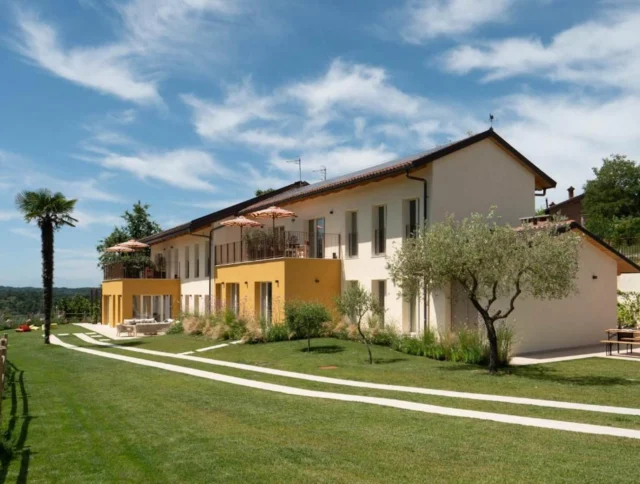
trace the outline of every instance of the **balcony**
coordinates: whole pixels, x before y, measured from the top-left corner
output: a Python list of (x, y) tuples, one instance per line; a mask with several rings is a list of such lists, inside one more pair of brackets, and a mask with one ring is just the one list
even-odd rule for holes
[(285, 258), (306, 259), (342, 259), (340, 234), (316, 233), (311, 235), (307, 232), (277, 230), (254, 230), (246, 233), (242, 240), (215, 246), (215, 265), (220, 266), (232, 264)]
[(103, 266), (103, 280), (106, 281), (124, 279), (167, 279), (167, 274), (165, 264), (139, 264), (141, 263), (132, 264), (125, 262), (117, 262)]

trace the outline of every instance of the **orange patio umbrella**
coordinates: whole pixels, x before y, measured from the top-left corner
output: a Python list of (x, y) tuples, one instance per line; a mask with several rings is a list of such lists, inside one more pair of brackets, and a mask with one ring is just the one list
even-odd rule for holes
[(250, 213), (250, 216), (256, 218), (271, 218), (273, 222), (273, 228), (275, 231), (275, 219), (280, 218), (289, 218), (296, 217), (296, 214), (294, 212), (274, 206), (273, 206), (266, 209)]
[(117, 246), (130, 248), (135, 250), (148, 248), (149, 246), (150, 245), (134, 240), (136, 239), (129, 239), (131, 240), (121, 243)]
[(133, 248), (117, 245), (116, 246), (110, 247), (105, 250), (105, 252), (124, 253), (128, 253), (136, 251)]
[(258, 227), (262, 225), (261, 223), (247, 218), (243, 216), (239, 216), (231, 220), (221, 222), (221, 225), (226, 226), (236, 226), (240, 227), (240, 231), (241, 257), (241, 261), (243, 258), (243, 240), (242, 233), (244, 227)]

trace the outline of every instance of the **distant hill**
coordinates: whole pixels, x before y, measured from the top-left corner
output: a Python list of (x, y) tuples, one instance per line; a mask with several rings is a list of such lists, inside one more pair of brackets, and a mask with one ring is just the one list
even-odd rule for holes
[[(39, 313), (42, 311), (43, 299), (41, 287), (20, 287), (0, 286), (0, 313), (7, 314), (24, 315), (34, 313)], [(56, 300), (63, 297), (72, 296), (79, 294), (90, 298), (90, 292), (92, 288), (88, 287), (80, 288), (69, 288), (61, 287), (59, 288), (54, 288), (54, 306)]]

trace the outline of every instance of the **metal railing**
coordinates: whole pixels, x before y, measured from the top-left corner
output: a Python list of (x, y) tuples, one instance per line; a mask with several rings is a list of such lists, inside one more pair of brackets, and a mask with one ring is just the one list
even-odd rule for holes
[(105, 265), (103, 269), (103, 279), (104, 281), (119, 279), (167, 279), (167, 270), (164, 264), (160, 265), (148, 264), (140, 264), (130, 265), (124, 262), (117, 262), (111, 264)]
[(358, 257), (358, 232), (353, 232), (348, 234), (347, 251), (347, 257)]
[(608, 242), (611, 246), (623, 255), (636, 263), (640, 263), (640, 238), (633, 238), (631, 239), (620, 239), (613, 241)]
[(385, 228), (379, 228), (374, 230), (374, 255), (386, 254), (386, 232)]
[(306, 232), (275, 230), (254, 230), (246, 234), (242, 241), (237, 241), (215, 246), (215, 266), (244, 262), (248, 262), (281, 258), (331, 258), (336, 259), (341, 258), (341, 245), (340, 234), (330, 234), (326, 233), (310, 234)]

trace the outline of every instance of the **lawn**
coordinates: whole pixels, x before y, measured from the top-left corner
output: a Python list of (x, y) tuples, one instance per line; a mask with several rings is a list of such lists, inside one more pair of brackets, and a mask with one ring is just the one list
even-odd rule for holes
[[(310, 482), (541, 481), (596, 481), (603, 480), (636, 481), (635, 459), (640, 451), (639, 441), (514, 426), (348, 403), (313, 400), (243, 388), (96, 357), (42, 344), (40, 333), (11, 335), (9, 350), (12, 371), (3, 406), (3, 426), (16, 450), (13, 460), (3, 459), (0, 482), (26, 479), (30, 482), (270, 482), (297, 481)], [(225, 348), (201, 355), (259, 361), (266, 365), (290, 365), (302, 357), (299, 370), (319, 373), (318, 365), (328, 359), (340, 365), (331, 374), (362, 371), (359, 379), (389, 378), (393, 375), (427, 370), (432, 365), (451, 365), (454, 384), (462, 386), (461, 373), (469, 380), (484, 378), (481, 370), (400, 355), (400, 361), (366, 367), (355, 343), (314, 341), (318, 346), (347, 345), (341, 350), (329, 349), (309, 355), (299, 352), (302, 342)], [(613, 389), (637, 367), (635, 362), (617, 368), (598, 369), (597, 376), (608, 375)], [(529, 379), (530, 384), (580, 385), (570, 377), (579, 370), (555, 370), (562, 377), (551, 382)], [(180, 336), (143, 339), (145, 345), (191, 343)], [(377, 358), (394, 359), (387, 355), (376, 348)], [(68, 335), (66, 340), (77, 345), (81, 340)], [(508, 374), (494, 380), (513, 378)], [(506, 389), (520, 388), (514, 384)]]

